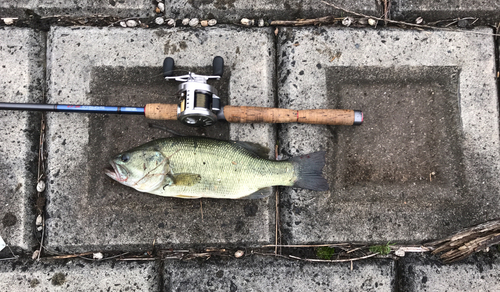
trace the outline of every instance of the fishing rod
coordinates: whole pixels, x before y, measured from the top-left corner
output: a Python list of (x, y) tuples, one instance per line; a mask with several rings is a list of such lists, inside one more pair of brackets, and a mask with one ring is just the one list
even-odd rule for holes
[(178, 87), (177, 95), (179, 99), (179, 104), (167, 104), (157, 103), (147, 104), (143, 107), (88, 105), (58, 104), (8, 103), (0, 103), (0, 110), (43, 111), (62, 112), (144, 115), (147, 119), (164, 120), (178, 120), (187, 125), (201, 127), (213, 125), (219, 120), (225, 120), (231, 123), (301, 123), (331, 125), (360, 125), (363, 121), (363, 113), (359, 110), (333, 109), (319, 109), (299, 110), (276, 108), (240, 106), (223, 106), (215, 88), (206, 83), (210, 79), (220, 79), (223, 74), (224, 61), (222, 57), (216, 56), (213, 61), (213, 75), (200, 75), (190, 72), (185, 75), (173, 76), (174, 66), (174, 61), (170, 56), (165, 59), (163, 65), (163, 74), (165, 79), (182, 82)]

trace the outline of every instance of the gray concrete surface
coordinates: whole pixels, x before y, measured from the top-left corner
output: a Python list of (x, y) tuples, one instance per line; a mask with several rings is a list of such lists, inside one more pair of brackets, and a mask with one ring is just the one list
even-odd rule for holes
[[(216, 0), (183, 0), (181, 1), (165, 1), (165, 11), (160, 14), (170, 18), (181, 19), (186, 18), (217, 19), (219, 23), (238, 23), (243, 18), (262, 18), (267, 21), (274, 20), (292, 20), (304, 18), (314, 18), (334, 14), (342, 15), (342, 12), (334, 9), (318, 1), (310, 0), (301, 1), (287, 0), (272, 1)], [(105, 16), (150, 18), (156, 16), (155, 9), (155, 1), (116, 1), (90, 0), (74, 2), (62, 1), (47, 1), (25, 0), (21, 1), (5, 1), (0, 4), (0, 14), (13, 17), (27, 18), (27, 14), (34, 13), (43, 17), (48, 17), (56, 15), (87, 16)], [(376, 15), (380, 14), (380, 6), (376, 2), (367, 0), (349, 1), (342, 0), (335, 3), (340, 6), (363, 13)]]
[[(0, 235), (8, 245), (15, 249), (29, 249), (36, 244), (33, 234), (32, 225), (34, 218), (33, 208), (36, 197), (36, 189), (39, 133), (41, 118), (40, 114), (21, 112), (12, 112), (0, 111), (0, 178), (0, 211), (1, 225)], [(0, 102), (24, 102), (37, 103), (42, 101), (42, 85), (44, 77), (44, 39), (41, 34), (28, 29), (10, 28), (0, 29), (0, 88)]]
[[(272, 125), (229, 125), (222, 123), (218, 127), (207, 129), (193, 129), (176, 122), (150, 121), (141, 116), (108, 116), (80, 114), (47, 113), (47, 148), (50, 155), (47, 168), (48, 185), (47, 228), (47, 247), (60, 251), (71, 252), (93, 250), (125, 250), (148, 249), (153, 245), (169, 247), (230, 244), (237, 245), (262, 244), (274, 242), (274, 197), (256, 201), (187, 200), (167, 198), (141, 193), (113, 181), (104, 175), (103, 170), (113, 155), (154, 139), (169, 136), (169, 132), (148, 128), (149, 121), (171, 128), (184, 134), (203, 135), (218, 138), (256, 142), (273, 149), (275, 135)], [(271, 29), (247, 30), (228, 28), (185, 30), (98, 29), (99, 28), (54, 28), (49, 35), (48, 63), (49, 81), (48, 103), (77, 104), (95, 104), (141, 106), (153, 102), (178, 103), (173, 96), (179, 83), (163, 80), (161, 68), (164, 57), (174, 57), (178, 71), (193, 68), (199, 73), (209, 74), (204, 67), (212, 64), (213, 56), (220, 55), (225, 59), (226, 79), (221, 81), (221, 95), (233, 105), (273, 106), (274, 48)], [(252, 38), (251, 44), (245, 41)]]
[(306, 263), (297, 261), (270, 257), (254, 256), (241, 259), (223, 259), (204, 262), (187, 262), (165, 261), (165, 291), (319, 291), (394, 291), (395, 278), (394, 261), (369, 261), (354, 263), (352, 269), (350, 263), (333, 264), (327, 263)]
[[(360, 127), (329, 127), (309, 125), (291, 125), (275, 127), (260, 125), (231, 125), (222, 122), (210, 129), (189, 129), (175, 123), (159, 122), (152, 129), (143, 117), (50, 113), (48, 117), (47, 147), (48, 165), (45, 241), (41, 262), (29, 261), (41, 234), (34, 232), (36, 205), (36, 160), (40, 114), (0, 112), (0, 217), (2, 221), (0, 234), (21, 259), (0, 261), (0, 290), (69, 291), (93, 290), (114, 291), (197, 291), (269, 291), (269, 287), (289, 291), (315, 290), (320, 291), (497, 291), (498, 252), (494, 246), (488, 254), (477, 254), (465, 261), (447, 265), (421, 254), (398, 259), (376, 259), (346, 264), (312, 263), (267, 257), (215, 258), (199, 261), (123, 261), (112, 259), (94, 262), (81, 259), (47, 261), (49, 254), (112, 250), (132, 252), (127, 257), (166, 254), (158, 248), (180, 247), (196, 252), (210, 246), (228, 248), (241, 245), (249, 255), (253, 246), (274, 242), (274, 197), (257, 201), (177, 200), (141, 194), (107, 179), (101, 172), (109, 156), (151, 139), (170, 135), (157, 127), (165, 126), (187, 134), (259, 142), (273, 147), (278, 136), (281, 151), (286, 157), (321, 149), (328, 151), (326, 172), (332, 191), (320, 193), (286, 189), (280, 195), (280, 234), (287, 243), (347, 241), (417, 242), (452, 234), (463, 227), (498, 217), (498, 114), (494, 40), (489, 29), (424, 32), (401, 29), (369, 29), (318, 27), (254, 29), (220, 25), (209, 29), (111, 29), (106, 22), (87, 22), (100, 28), (60, 27), (69, 23), (27, 15), (85, 17), (100, 15), (154, 19), (154, 2), (82, 1), (77, 3), (46, 1), (5, 1), (0, 4), (0, 17), (22, 17), (11, 29), (0, 22), (0, 101), (42, 102), (44, 81), (48, 88), (47, 102), (143, 105), (148, 102), (174, 102), (175, 84), (161, 79), (161, 62), (165, 56), (174, 56), (179, 69), (208, 73), (212, 58), (218, 54), (226, 59), (225, 78), (212, 84), (227, 94), (221, 97), (230, 104), (300, 108), (356, 108), (365, 111), (365, 123)], [(289, 1), (261, 2), (196, 0), (167, 3), (166, 16), (214, 18), (227, 23), (238, 22), (240, 18), (291, 19), (344, 14), (313, 1)], [(390, 3), (390, 17), (411, 21), (421, 15), (425, 21), (470, 16), (482, 18), (476, 23), (496, 24), (498, 1), (465, 4), (452, 2), (398, 1)], [(382, 16), (382, 5), (374, 1), (338, 2), (335, 4), (360, 12)], [(314, 253), (295, 248), (300, 257), (315, 257)], [(0, 259), (13, 256), (7, 248), (0, 253)]]
[(417, 291), (447, 291), (451, 292), (468, 291), (482, 291), (487, 292), (500, 291), (500, 284), (499, 261), (498, 251), (487, 253), (481, 253), (465, 261), (451, 265), (444, 265), (434, 259), (430, 259), (421, 256), (411, 257), (402, 260), (400, 264), (403, 268), (401, 275), (400, 291), (406, 291), (410, 292)]
[(359, 127), (331, 127), (308, 125), (287, 125), (282, 127), (279, 135), (283, 153), (295, 155), (321, 150), (327, 150), (327, 165), (324, 170), (332, 190), (321, 193), (287, 188), (282, 195), (282, 214), (288, 244), (350, 241), (375, 242), (419, 242), (439, 238), (460, 228), (498, 217), (499, 167), (499, 150), (498, 111), (494, 47), (493, 39), (484, 35), (490, 33), (491, 29), (476, 29), (477, 34), (440, 31), (426, 32), (394, 30), (350, 29), (319, 28), (283, 29), (279, 37), (278, 92), (280, 107), (299, 109), (310, 108), (335, 108), (360, 109), (364, 111), (366, 121)]
[(0, 11), (3, 17), (13, 17), (26, 18), (30, 15), (36, 14), (42, 17), (47, 17), (59, 15), (80, 16), (108, 15), (120, 17), (150, 17), (154, 15), (154, 6), (151, 1), (147, 0), (135, 1), (117, 1), (111, 0), (107, 1), (99, 0), (88, 0), (75, 2), (71, 1), (31, 0), (22, 0), (20, 1), (3, 1), (0, 4)]
[(461, 22), (462, 28), (474, 22), (474, 18), (480, 18), (475, 23), (492, 24), (498, 21), (498, 12), (500, 9), (500, 1), (487, 1), (479, 0), (462, 2), (458, 0), (440, 2), (424, 0), (414, 0), (406, 1), (399, 0), (391, 2), (390, 10), (392, 15), (395, 19), (404, 20), (412, 23), (417, 17), (421, 17), (427, 22), (441, 21), (451, 19), (463, 19), (467, 22)]
[(109, 262), (91, 262), (79, 259), (62, 260), (56, 260), (4, 262), (0, 263), (0, 277), (3, 279), (0, 282), (0, 291), (112, 291), (160, 291), (160, 280), (157, 275), (159, 267), (157, 263), (153, 262)]

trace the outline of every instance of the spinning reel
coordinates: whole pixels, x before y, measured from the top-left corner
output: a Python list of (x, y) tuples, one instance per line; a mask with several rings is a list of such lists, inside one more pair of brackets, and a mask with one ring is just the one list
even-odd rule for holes
[(222, 57), (216, 56), (213, 61), (213, 75), (209, 76), (205, 75), (200, 75), (190, 72), (188, 74), (179, 76), (173, 76), (174, 64), (173, 58), (169, 57), (165, 58), (163, 65), (163, 73), (165, 80), (173, 80), (183, 82), (178, 87), (177, 95), (179, 99), (179, 103), (177, 107), (177, 119), (181, 122), (190, 126), (201, 127), (213, 125), (219, 119), (224, 119), (222, 111), (222, 105), (216, 89), (206, 82), (210, 79), (214, 79), (219, 80), (223, 74), (224, 61)]

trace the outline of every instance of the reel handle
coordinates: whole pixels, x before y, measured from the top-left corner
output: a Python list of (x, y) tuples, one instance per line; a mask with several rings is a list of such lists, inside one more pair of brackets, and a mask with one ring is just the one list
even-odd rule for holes
[[(297, 110), (276, 108), (255, 107), (239, 106), (224, 106), (223, 111), (225, 119), (231, 123), (300, 123), (330, 125), (360, 125), (363, 121), (363, 112), (356, 110), (330, 109)], [(177, 104), (163, 104), (157, 103), (155, 104), (147, 104), (145, 108), (145, 116), (150, 119), (165, 120), (177, 120)]]

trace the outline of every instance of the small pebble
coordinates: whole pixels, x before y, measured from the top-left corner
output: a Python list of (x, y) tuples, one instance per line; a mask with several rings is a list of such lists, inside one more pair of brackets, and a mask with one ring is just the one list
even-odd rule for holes
[(40, 251), (39, 250), (35, 250), (32, 256), (33, 261), (34, 260), (38, 258)]
[(138, 24), (138, 22), (134, 20), (127, 20), (126, 22), (126, 26), (129, 27), (136, 27)]
[(176, 23), (174, 19), (170, 18), (169, 20), (168, 18), (166, 22), (168, 26), (174, 27)]
[(241, 24), (247, 26), (253, 26), (255, 22), (253, 19), (250, 19), (245, 18), (241, 19)]
[(156, 7), (155, 10), (156, 15), (157, 14), (161, 13), (161, 11), (159, 7)]
[(38, 215), (36, 219), (36, 223), (35, 221), (36, 226), (41, 226), (43, 222), (43, 219), (41, 215)]
[(44, 181), (40, 180), (37, 185), (36, 190), (37, 188), (37, 192), (43, 192), (45, 189), (46, 185)]
[(159, 2), (157, 6), (159, 8), (160, 12), (164, 12), (165, 8), (165, 7), (164, 3), (160, 2)]
[(342, 21), (342, 23), (343, 25), (348, 27), (349, 26), (353, 23), (354, 19), (351, 17), (345, 17)]
[(208, 21), (206, 20), (201, 20), (200, 24), (202, 24), (200, 25), (204, 27), (208, 26)]
[(404, 257), (405, 255), (405, 251), (401, 249), (399, 249), (395, 251), (395, 255), (399, 257)]
[(103, 254), (100, 252), (96, 253), (93, 253), (93, 259), (101, 260), (103, 258)]
[(422, 24), (423, 22), (423, 18), (422, 17), (418, 17), (415, 21), (416, 24)]
[(199, 20), (198, 18), (194, 18), (189, 21), (189, 26), (194, 27), (198, 25), (199, 24)]
[(120, 25), (123, 27), (127, 27), (127, 25), (125, 21), (120, 21)]
[(262, 18), (258, 20), (258, 25), (259, 27), (263, 27), (265, 24), (264, 18), (263, 20)]
[(217, 20), (215, 19), (212, 19), (208, 20), (208, 25), (211, 26), (215, 26), (217, 24)]
[(240, 250), (236, 251), (234, 255), (236, 258), (240, 258), (244, 255), (244, 251)]
[(165, 22), (163, 18), (164, 17), (158, 17), (155, 19), (155, 23), (159, 25), (161, 25)]
[(375, 26), (377, 23), (378, 22), (374, 19), (369, 18), (368, 20), (368, 24), (371, 26)]
[(10, 25), (14, 24), (14, 20), (18, 18), (2, 18), (2, 19), (6, 25)]
[(186, 26), (189, 25), (190, 19), (186, 18), (185, 17), (182, 21), (182, 25)]

